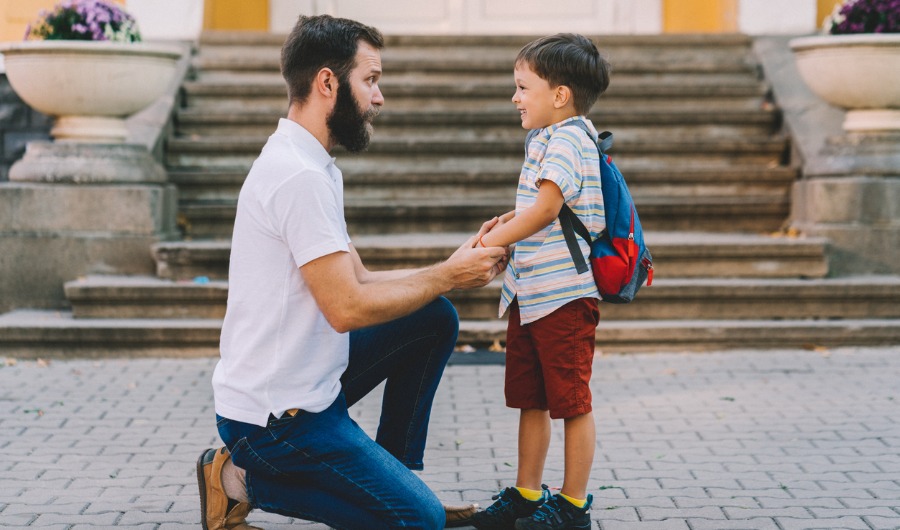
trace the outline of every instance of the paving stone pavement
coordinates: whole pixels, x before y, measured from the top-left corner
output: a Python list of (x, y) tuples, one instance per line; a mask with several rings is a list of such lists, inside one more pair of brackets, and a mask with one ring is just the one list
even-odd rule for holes
[[(900, 347), (823, 350), (757, 351), (597, 356), (592, 384), (599, 443), (590, 489), (594, 496), (593, 518), (597, 529), (699, 530), (900, 529)], [(199, 509), (193, 463), (203, 448), (219, 444), (214, 425), (210, 379), (215, 359), (126, 359), (35, 362), (4, 359), (0, 351), (0, 528), (94, 529), (127, 527), (166, 530), (198, 527)], [(489, 502), (490, 495), (513, 482), (515, 475), (516, 413), (502, 406), (502, 366), (449, 366), (435, 403), (423, 477), (443, 500)], [(562, 479), (562, 425), (557, 421), (544, 481), (558, 487)], [(249, 522), (267, 529), (325, 527), (254, 511)], [(353, 409), (354, 416), (369, 433), (374, 432), (380, 397), (374, 394)]]

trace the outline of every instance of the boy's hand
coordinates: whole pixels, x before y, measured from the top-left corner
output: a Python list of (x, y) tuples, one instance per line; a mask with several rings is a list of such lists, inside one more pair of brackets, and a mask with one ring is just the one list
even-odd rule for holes
[(483, 223), (479, 230), (474, 237), (474, 241), (472, 247), (478, 246), (481, 237), (488, 233), (497, 226), (500, 222), (500, 218), (495, 216), (491, 219)]
[(491, 228), (488, 232), (492, 231), (498, 228), (510, 220), (515, 217), (515, 211), (510, 211), (500, 216), (495, 224)]
[[(483, 224), (482, 229), (489, 227), (486, 233), (488, 233), (498, 228), (516, 216), (514, 210), (501, 215), (494, 223), (494, 219), (486, 223)], [(499, 275), (503, 273), (507, 267), (511, 251), (511, 246), (503, 247), (505, 251), (504, 255), (499, 259), (495, 266), (496, 274)], [(476, 246), (480, 246), (479, 241), (482, 234), (479, 232), (480, 235), (476, 235)]]

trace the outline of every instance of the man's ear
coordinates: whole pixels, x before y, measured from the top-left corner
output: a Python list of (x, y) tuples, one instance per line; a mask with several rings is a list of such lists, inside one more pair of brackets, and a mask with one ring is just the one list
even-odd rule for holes
[(554, 108), (558, 108), (557, 109), (565, 107), (571, 100), (572, 96), (572, 92), (570, 88), (564, 85), (560, 85), (556, 87), (554, 97)]
[(314, 89), (318, 91), (323, 97), (330, 98), (336, 95), (338, 84), (337, 76), (334, 73), (330, 68), (321, 68), (318, 72), (314, 82)]

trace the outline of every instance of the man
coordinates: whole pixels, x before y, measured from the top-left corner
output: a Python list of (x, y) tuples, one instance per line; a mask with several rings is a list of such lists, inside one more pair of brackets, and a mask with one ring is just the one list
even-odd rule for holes
[[(348, 529), (439, 528), (470, 516), (474, 506), (445, 509), (426, 485), (410, 470), (420, 470), (433, 397), (457, 336), (458, 318), (452, 305), (441, 295), (454, 289), (483, 287), (505, 266), (506, 248), (473, 248), (477, 239), (498, 221), (490, 221), (443, 263), (417, 270), (371, 272), (364, 267), (349, 238), (343, 213), (342, 177), (329, 153), (338, 143), (353, 152), (366, 148), (372, 131), (371, 122), (384, 102), (380, 89), (382, 35), (375, 29), (350, 20), (322, 16), (301, 17), (282, 49), (282, 72), (288, 85), (290, 103), (287, 119), (282, 119), (250, 171), (239, 196), (230, 263), (228, 304), (221, 337), (221, 359), (212, 375), (218, 428), (226, 447), (204, 451), (197, 463), (203, 529), (251, 528), (244, 521), (251, 507)], [(386, 380), (379, 428), (374, 442), (348, 417), (347, 408)]]

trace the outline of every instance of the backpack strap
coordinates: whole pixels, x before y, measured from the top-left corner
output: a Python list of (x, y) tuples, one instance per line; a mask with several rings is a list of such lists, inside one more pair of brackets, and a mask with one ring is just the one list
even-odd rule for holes
[(566, 243), (576, 268), (576, 271), (580, 274), (587, 272), (589, 268), (584, 259), (576, 238), (576, 233), (591, 245), (591, 240), (590, 233), (575, 213), (564, 203), (560, 211), (559, 216), (561, 226)]
[[(577, 272), (581, 274), (589, 270), (575, 236), (579, 235), (591, 246), (592, 240), (588, 230), (577, 215), (564, 203), (560, 211), (559, 216), (562, 231)], [(594, 144), (598, 149), (598, 154), (602, 159), (604, 150), (611, 148), (613, 141), (612, 133), (607, 131), (598, 134), (598, 138)], [(579, 119), (563, 126), (576, 126), (585, 132), (589, 138), (593, 139), (592, 133), (586, 124)], [(598, 239), (604, 235), (605, 230), (598, 235)]]
[[(587, 272), (589, 268), (582, 254), (575, 235), (581, 236), (590, 246), (592, 241), (589, 231), (575, 213), (564, 203), (558, 216), (566, 243), (578, 273), (581, 274)], [(612, 147), (613, 139), (612, 132), (604, 131), (598, 135), (598, 139), (595, 143), (601, 157), (604, 151)], [(593, 139), (592, 133), (586, 124), (581, 119), (568, 123), (563, 126), (577, 126), (587, 134), (589, 138)], [(525, 142), (526, 157), (529, 144), (540, 129), (535, 129), (528, 132)], [(599, 237), (604, 236), (602, 231)]]

